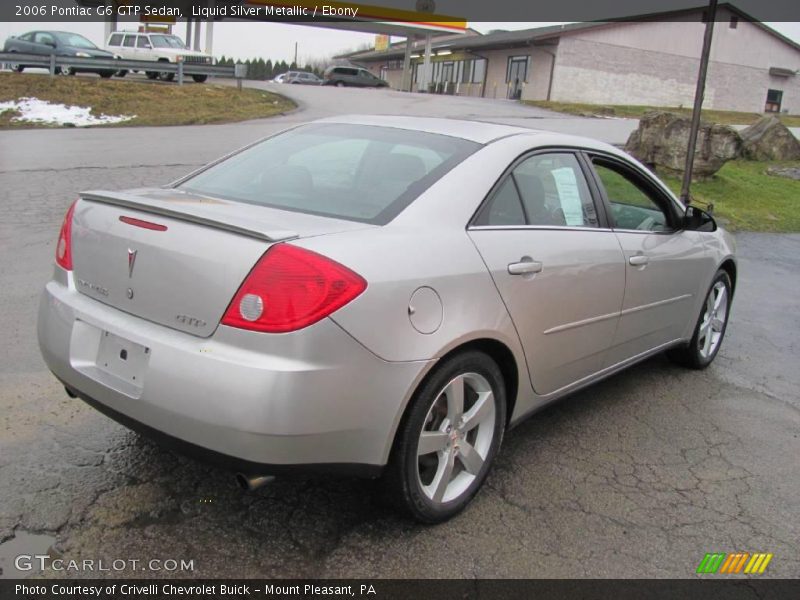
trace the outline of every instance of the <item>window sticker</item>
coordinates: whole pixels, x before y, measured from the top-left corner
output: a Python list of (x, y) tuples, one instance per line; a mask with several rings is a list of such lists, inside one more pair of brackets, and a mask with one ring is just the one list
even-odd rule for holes
[(563, 167), (552, 171), (558, 193), (561, 206), (567, 226), (584, 226), (582, 202), (577, 180), (574, 171), (571, 167)]

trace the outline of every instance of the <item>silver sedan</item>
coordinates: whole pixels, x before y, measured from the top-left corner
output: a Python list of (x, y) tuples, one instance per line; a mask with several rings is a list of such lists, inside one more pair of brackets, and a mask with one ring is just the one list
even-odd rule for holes
[(252, 489), (283, 473), (303, 471), (382, 477), (391, 499), (420, 521), (439, 522), (459, 512), (480, 489), (500, 448), (504, 432), (549, 403), (663, 350), (689, 368), (705, 368), (715, 359), (724, 336), (736, 279), (733, 239), (697, 207), (685, 208), (653, 174), (615, 147), (587, 139), (487, 123), (403, 117), (350, 117), (319, 121), (283, 131), (162, 188), (85, 192), (68, 210), (58, 239), (53, 279), (46, 285), (39, 312), (38, 341), (48, 366), (69, 392), (133, 429), (237, 472), (240, 483)]

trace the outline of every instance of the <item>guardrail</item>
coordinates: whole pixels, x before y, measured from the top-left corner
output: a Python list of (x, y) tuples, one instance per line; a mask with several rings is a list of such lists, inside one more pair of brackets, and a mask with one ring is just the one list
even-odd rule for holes
[(180, 61), (175, 63), (160, 61), (147, 61), (120, 59), (98, 58), (83, 58), (71, 56), (51, 55), (41, 55), (12, 52), (10, 53), (0, 53), (0, 62), (9, 65), (20, 64), (26, 67), (35, 67), (48, 69), (52, 77), (62, 69), (68, 68), (115, 71), (139, 71), (165, 73), (175, 73), (179, 84), (183, 84), (185, 76), (199, 75), (234, 78), (241, 78), (246, 77), (246, 65), (237, 65), (245, 69), (232, 66), (215, 65)]

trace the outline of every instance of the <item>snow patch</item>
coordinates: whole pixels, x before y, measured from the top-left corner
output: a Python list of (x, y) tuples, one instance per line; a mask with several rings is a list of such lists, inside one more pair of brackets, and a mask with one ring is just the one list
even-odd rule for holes
[(105, 115), (95, 116), (90, 113), (90, 107), (70, 106), (62, 104), (55, 104), (32, 97), (23, 97), (16, 101), (0, 102), (0, 113), (11, 110), (21, 112), (20, 116), (13, 117), (11, 121), (20, 121), (58, 125), (71, 125), (80, 127), (103, 124), (114, 124), (134, 119), (137, 115), (127, 115), (113, 116)]

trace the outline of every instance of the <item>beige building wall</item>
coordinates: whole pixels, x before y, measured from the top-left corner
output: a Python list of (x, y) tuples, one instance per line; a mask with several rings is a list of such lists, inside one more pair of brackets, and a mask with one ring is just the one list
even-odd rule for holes
[[(628, 22), (566, 33), (547, 46), (522, 45), (503, 50), (476, 50), (471, 56), (487, 58), (485, 84), (460, 85), (448, 92), (497, 99), (508, 98), (513, 85), (506, 80), (509, 56), (530, 56), (530, 64), (521, 97), (525, 100), (541, 100), (550, 99), (555, 101), (604, 104), (690, 107), (693, 103), (705, 25), (696, 13), (674, 22)], [(779, 90), (783, 93), (782, 109), (800, 115), (800, 50), (750, 22), (740, 20), (735, 28), (730, 27), (731, 12), (722, 10), (715, 26), (704, 106), (710, 108), (751, 112), (764, 112), (768, 89)], [(400, 89), (403, 69), (392, 69), (384, 75), (393, 88)], [(792, 71), (795, 75), (783, 77), (768, 74), (771, 66)], [(378, 76), (385, 62), (373, 62), (369, 69)]]
[[(705, 25), (694, 16), (690, 21), (628, 23), (574, 33), (561, 37), (553, 85), (552, 100), (568, 102), (662, 106), (692, 106)], [(751, 112), (763, 112), (768, 88), (783, 91), (782, 109), (800, 113), (800, 76), (778, 77), (769, 74), (769, 67), (779, 67), (796, 71), (800, 68), (800, 51), (751, 23), (739, 20), (736, 28), (729, 27), (730, 13), (723, 13), (722, 19), (716, 23), (706, 88), (704, 106), (710, 108)]]

